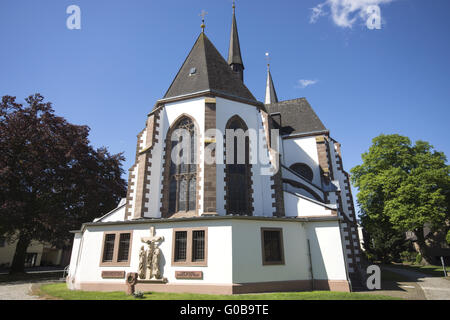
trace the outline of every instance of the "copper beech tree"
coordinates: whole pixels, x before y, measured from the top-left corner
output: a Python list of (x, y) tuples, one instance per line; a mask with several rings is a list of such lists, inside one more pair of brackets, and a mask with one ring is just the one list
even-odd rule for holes
[(10, 242), (18, 241), (10, 273), (23, 272), (27, 248), (32, 240), (47, 242), (57, 247), (61, 247), (71, 239), (69, 231), (80, 228), (81, 223), (88, 221), (114, 208), (126, 192), (126, 183), (121, 177), (123, 170), (120, 166), (124, 160), (122, 153), (111, 155), (106, 148), (93, 149), (88, 140), (89, 127), (70, 124), (62, 117), (56, 116), (50, 102), (44, 102), (44, 98), (38, 93), (25, 99), (26, 105), (18, 104), (15, 97), (3, 96), (0, 106), (0, 233)]

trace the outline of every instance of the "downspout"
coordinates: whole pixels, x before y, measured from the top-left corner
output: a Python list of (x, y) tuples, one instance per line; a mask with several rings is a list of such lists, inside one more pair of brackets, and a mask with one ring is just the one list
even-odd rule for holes
[(311, 290), (314, 291), (314, 281), (313, 268), (311, 252), (310, 244), (310, 240), (308, 238), (307, 241), (308, 251), (308, 255), (310, 266), (309, 271), (310, 269), (311, 283)]

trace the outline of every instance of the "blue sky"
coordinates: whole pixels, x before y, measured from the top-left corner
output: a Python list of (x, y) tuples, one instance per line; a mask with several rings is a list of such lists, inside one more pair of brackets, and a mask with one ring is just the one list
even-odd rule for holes
[[(369, 148), (372, 138), (382, 133), (396, 133), (427, 141), (450, 156), (449, 128), (450, 110), (450, 36), (450, 0), (348, 0), (356, 9), (369, 2), (380, 5), (382, 24), (380, 30), (369, 30), (359, 10), (351, 11), (348, 17), (331, 13), (333, 3), (343, 13), (342, 0), (282, 0), (274, 1), (238, 0), (236, 12), (245, 70), (245, 84), (259, 100), (263, 101), (266, 76), (265, 52), (270, 52), (273, 79), (280, 100), (306, 97), (333, 137), (342, 143), (344, 169), (348, 170), (361, 162), (361, 154)], [(38, 92), (53, 103), (56, 113), (77, 124), (87, 124), (91, 129), (90, 139), (94, 146), (106, 146), (113, 153), (124, 152), (127, 160), (123, 169), (128, 170), (134, 160), (137, 133), (144, 127), (147, 113), (152, 110), (156, 100), (162, 98), (201, 30), (199, 13), (203, 9), (207, 11), (206, 33), (221, 53), (226, 57), (231, 23), (231, 0), (152, 1), (144, 0), (1, 0), (0, 5), (0, 95), (15, 95), (20, 102), (28, 95)], [(81, 7), (81, 30), (69, 30), (66, 26), (66, 8), (73, 4)], [(320, 8), (321, 14), (315, 22), (311, 23), (312, 8)], [(300, 80), (311, 80), (316, 83), (304, 87), (300, 86)], [(353, 19), (350, 27), (342, 26), (342, 18)]]

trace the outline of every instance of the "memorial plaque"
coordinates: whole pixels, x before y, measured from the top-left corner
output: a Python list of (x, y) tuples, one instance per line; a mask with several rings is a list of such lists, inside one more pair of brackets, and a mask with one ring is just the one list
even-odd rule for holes
[(125, 271), (102, 271), (102, 278), (115, 279), (121, 279), (125, 278)]
[(201, 271), (176, 271), (175, 274), (175, 278), (178, 279), (203, 279), (203, 272)]

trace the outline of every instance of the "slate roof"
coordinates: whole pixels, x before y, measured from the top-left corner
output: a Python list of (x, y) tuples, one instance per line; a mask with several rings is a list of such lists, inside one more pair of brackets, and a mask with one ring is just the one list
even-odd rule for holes
[(232, 25), (231, 30), (229, 47), (228, 62), (229, 65), (234, 64), (239, 64), (243, 66), (243, 63), (241, 54), (239, 38), (237, 29), (237, 25), (235, 15), (234, 8), (233, 10)]
[(281, 125), (280, 122), (280, 117), (273, 116), (276, 125), (281, 131), (281, 135), (308, 133), (318, 131), (328, 131), (305, 98), (299, 98), (297, 99), (282, 101), (277, 103), (267, 104), (265, 106), (269, 114), (277, 113), (281, 113)]
[[(210, 91), (258, 102), (236, 73), (232, 71), (229, 65), (204, 33), (202, 32), (197, 39), (193, 47), (165, 95), (164, 99), (210, 90)], [(191, 72), (195, 69), (195, 73)]]
[(271, 75), (270, 70), (268, 70), (267, 82), (266, 87), (266, 92), (265, 103), (277, 103), (278, 101), (278, 99)]

